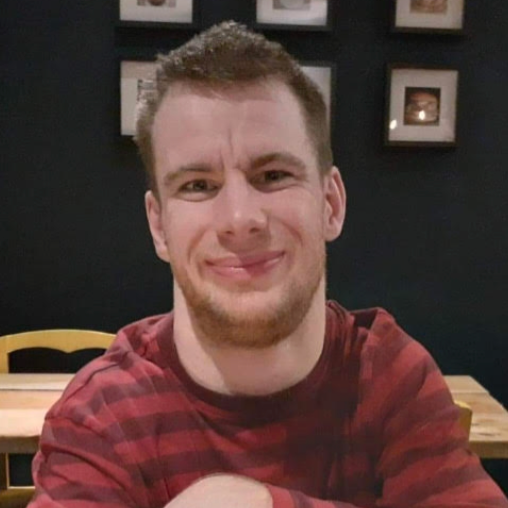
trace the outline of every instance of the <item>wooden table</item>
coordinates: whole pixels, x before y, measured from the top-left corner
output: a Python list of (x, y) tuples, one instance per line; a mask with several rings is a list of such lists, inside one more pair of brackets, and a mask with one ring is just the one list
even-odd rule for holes
[[(60, 374), (0, 374), (0, 453), (32, 453), (36, 451), (45, 413), (53, 403), (57, 401), (72, 375)], [(455, 399), (467, 403), (474, 410), (470, 438), (470, 448), (482, 458), (508, 458), (508, 411), (488, 393), (488, 391), (472, 378), (468, 376), (446, 376), (446, 380)]]
[(472, 408), (473, 416), (469, 442), (471, 450), (476, 453), (479, 457), (487, 459), (508, 458), (508, 411), (495, 399), (489, 394), (487, 390), (470, 376), (444, 376), (455, 400), (465, 402)]
[(73, 374), (0, 374), (0, 453), (35, 453), (38, 447), (39, 438), (46, 412), (60, 397), (64, 389), (72, 378)]

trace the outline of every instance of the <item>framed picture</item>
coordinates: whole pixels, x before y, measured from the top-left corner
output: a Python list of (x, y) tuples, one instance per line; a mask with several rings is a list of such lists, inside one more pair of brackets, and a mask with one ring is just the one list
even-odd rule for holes
[(155, 70), (155, 61), (132, 61), (127, 60), (121, 62), (120, 67), (120, 130), (122, 135), (129, 136), (133, 136), (135, 132), (137, 104), (143, 90), (153, 88), (154, 84)]
[(390, 146), (420, 146), (451, 147), (456, 146), (457, 100), (459, 74), (457, 70), (433, 67), (417, 67), (397, 64), (388, 66), (385, 131), (385, 145)]
[(189, 28), (197, 24), (197, 8), (196, 4), (197, 0), (118, 0), (119, 4), (119, 20), (121, 25), (173, 27), (171, 28), (180, 27)]
[(332, 30), (332, 4), (337, 0), (253, 0), (255, 11), (256, 28), (260, 28), (306, 30)]
[(317, 84), (324, 97), (328, 115), (328, 124), (332, 130), (333, 117), (334, 119), (333, 113), (335, 106), (334, 102), (335, 76), (335, 69), (333, 65), (329, 63), (315, 62), (300, 62), (301, 67), (305, 74)]
[(393, 4), (392, 31), (396, 32), (417, 33), (432, 33), (455, 34), (462, 34), (464, 29), (464, 20), (465, 0), (392, 0)]
[[(154, 81), (156, 64), (154, 60), (146, 61), (125, 60), (120, 63), (120, 118), (121, 134), (127, 136), (133, 136), (135, 132), (137, 104), (141, 95), (144, 90), (150, 90), (154, 85)], [(334, 68), (331, 64), (318, 62), (301, 62), (302, 70), (316, 83), (323, 94), (328, 114), (328, 122), (331, 128), (334, 106), (333, 94), (335, 77)]]

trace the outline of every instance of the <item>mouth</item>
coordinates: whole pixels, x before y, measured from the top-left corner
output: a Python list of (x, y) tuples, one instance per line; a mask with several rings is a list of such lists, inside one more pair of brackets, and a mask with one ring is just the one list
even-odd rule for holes
[(253, 278), (267, 274), (281, 262), (285, 255), (283, 251), (271, 251), (251, 255), (239, 256), (229, 256), (206, 261), (206, 263), (209, 269), (214, 273), (223, 277), (239, 280), (249, 280)]

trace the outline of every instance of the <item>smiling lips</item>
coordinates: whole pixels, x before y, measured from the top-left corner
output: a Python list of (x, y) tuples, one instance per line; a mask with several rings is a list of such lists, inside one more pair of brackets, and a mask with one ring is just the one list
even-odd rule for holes
[(207, 261), (207, 264), (214, 273), (221, 276), (236, 279), (251, 279), (252, 277), (264, 275), (277, 265), (284, 256), (283, 251), (271, 251), (253, 255), (239, 256), (232, 256), (210, 260)]

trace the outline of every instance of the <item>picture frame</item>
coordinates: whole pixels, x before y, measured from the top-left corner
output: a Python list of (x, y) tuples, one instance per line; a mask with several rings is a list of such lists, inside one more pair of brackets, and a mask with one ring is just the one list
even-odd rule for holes
[(333, 125), (335, 105), (335, 98), (336, 70), (334, 65), (328, 62), (324, 62), (300, 61), (300, 66), (305, 74), (316, 83), (323, 95), (327, 111), (327, 118), (330, 132), (333, 132)]
[(252, 0), (255, 14), (255, 28), (260, 29), (295, 30), (332, 31), (333, 7), (337, 0)]
[[(137, 102), (143, 90), (152, 87), (155, 76), (156, 62), (152, 60), (137, 60), (121, 60), (120, 65), (120, 131), (122, 136), (133, 136), (135, 132)], [(327, 116), (330, 129), (332, 129), (333, 113), (335, 106), (334, 96), (335, 82), (335, 68), (333, 64), (326, 62), (299, 62), (304, 73), (315, 82), (323, 94), (327, 110)]]
[(137, 105), (140, 95), (145, 88), (150, 88), (154, 82), (156, 65), (155, 60), (122, 60), (120, 63), (120, 132), (122, 136), (133, 136), (135, 133)]
[(455, 69), (433, 66), (417, 66), (405, 64), (390, 64), (387, 69), (386, 115), (384, 130), (384, 142), (386, 146), (413, 147), (455, 147), (457, 143), (457, 134), (456, 136), (459, 72)]
[(460, 35), (464, 33), (465, 5), (466, 0), (392, 0), (392, 9), (393, 7), (391, 32), (412, 33), (445, 34)]
[(119, 26), (126, 26), (174, 28), (196, 28), (198, 17), (198, 0), (118, 0)]

